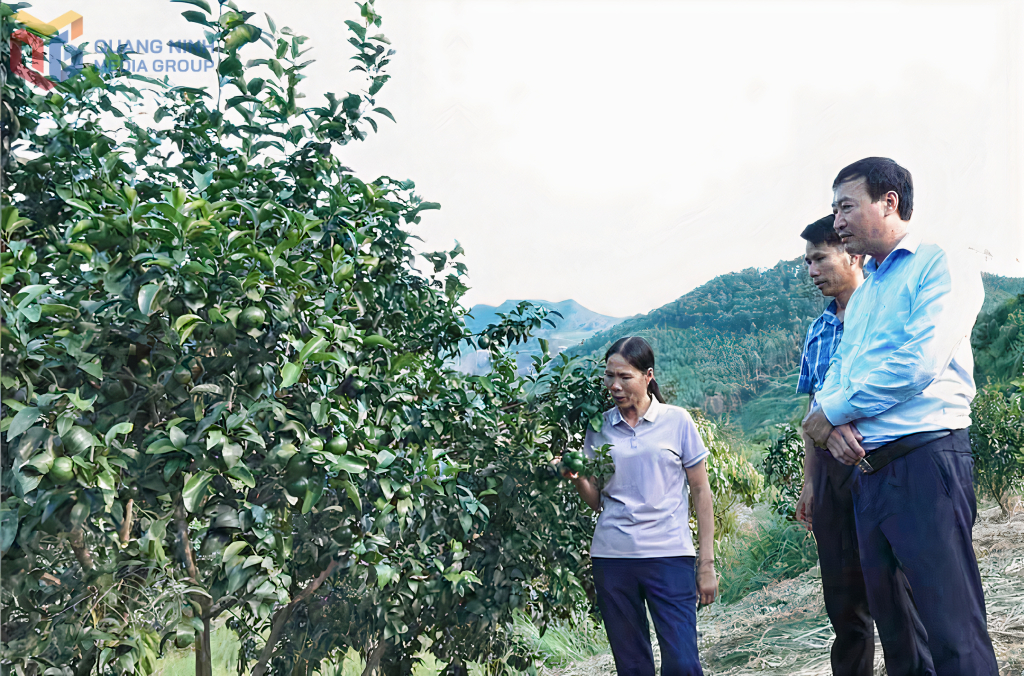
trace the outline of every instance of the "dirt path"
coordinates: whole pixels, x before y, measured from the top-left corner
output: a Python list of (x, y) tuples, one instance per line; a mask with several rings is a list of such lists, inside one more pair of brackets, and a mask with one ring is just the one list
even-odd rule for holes
[[(778, 583), (753, 594), (731, 606), (714, 605), (701, 611), (697, 619), (701, 654), (707, 676), (785, 675), (790, 676), (826, 676), (831, 673), (828, 656), (833, 636), (825, 611), (816, 569), (793, 579)], [(981, 512), (974, 530), (975, 545), (984, 582), (990, 630), (1000, 666), (1000, 676), (1024, 676), (1024, 507), (1007, 519), (995, 508)], [(615, 674), (611, 655), (601, 655), (549, 673), (553, 676), (594, 676)], [(876, 674), (885, 674), (879, 646), (876, 651)]]

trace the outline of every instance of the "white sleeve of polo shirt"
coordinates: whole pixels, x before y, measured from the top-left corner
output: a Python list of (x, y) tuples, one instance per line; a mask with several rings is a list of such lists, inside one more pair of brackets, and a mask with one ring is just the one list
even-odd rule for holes
[(680, 440), (681, 458), (684, 468), (690, 468), (696, 465), (706, 457), (709, 453), (705, 446), (698, 429), (688, 412), (683, 409), (680, 427)]

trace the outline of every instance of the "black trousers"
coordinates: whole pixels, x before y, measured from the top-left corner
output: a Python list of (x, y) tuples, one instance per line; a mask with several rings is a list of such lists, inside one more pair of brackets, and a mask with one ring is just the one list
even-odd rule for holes
[(833, 676), (869, 676), (873, 674), (874, 650), (874, 628), (869, 608), (867, 591), (861, 566), (852, 493), (852, 467), (844, 465), (835, 460), (829, 452), (817, 449), (818, 470), (813, 480), (814, 501), (812, 516), (813, 531), (817, 544), (825, 606), (835, 633), (835, 640), (830, 651)]
[(998, 669), (987, 626), (982, 584), (972, 542), (972, 528), (976, 518), (976, 501), (973, 486), (973, 468), (968, 431), (964, 429), (919, 448), (870, 475), (854, 472), (853, 491), (859, 546), (871, 613), (879, 629), (888, 676), (997, 676)]

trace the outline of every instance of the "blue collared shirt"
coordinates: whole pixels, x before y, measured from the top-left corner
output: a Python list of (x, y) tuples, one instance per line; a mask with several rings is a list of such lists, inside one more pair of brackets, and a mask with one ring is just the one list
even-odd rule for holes
[(617, 407), (605, 411), (601, 433), (588, 428), (583, 451), (590, 457), (594, 457), (594, 448), (610, 443), (614, 472), (601, 491), (601, 508), (592, 543), (591, 556), (613, 558), (645, 558), (695, 555), (689, 523), (687, 469), (695, 466), (709, 454), (695, 424), (686, 409), (653, 401), (634, 429), (623, 419)]
[(833, 425), (853, 422), (864, 438), (861, 444), (869, 450), (907, 434), (945, 429), (964, 429), (971, 424), (970, 405), (975, 393), (970, 334), (985, 297), (980, 272), (964, 255), (955, 255), (935, 244), (921, 242), (921, 238), (911, 231), (879, 266), (873, 258), (864, 268), (872, 273), (853, 295), (846, 309), (844, 337), (832, 360), (824, 384), (815, 399)]
[(796, 392), (803, 394), (811, 394), (820, 390), (824, 382), (831, 358), (839, 345), (843, 334), (843, 323), (837, 316), (837, 301), (833, 300), (819, 318), (812, 323), (808, 330), (801, 360), (801, 369)]

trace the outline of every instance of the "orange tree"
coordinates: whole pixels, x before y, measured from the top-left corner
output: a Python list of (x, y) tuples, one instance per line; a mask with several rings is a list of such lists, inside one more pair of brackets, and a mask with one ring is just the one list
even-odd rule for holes
[[(465, 289), (458, 248), (414, 262), (410, 228), (436, 206), (413, 195), (413, 183), (384, 177), (366, 183), (341, 163), (337, 151), (392, 115), (375, 102), (391, 52), (372, 3), (361, 4), (361, 20), (347, 22), (367, 88), (304, 110), (297, 105), (305, 38), (251, 23), (252, 13), (192, 0), (184, 18), (203, 26), (216, 50), (185, 44), (196, 56), (217, 60), (218, 91), (169, 86), (128, 73), (119, 52), (42, 94), (4, 70), (3, 249), (3, 505), (2, 517), (4, 665), (69, 673), (149, 673), (166, 642), (196, 645), (196, 674), (211, 674), (210, 625), (226, 616), (242, 638), (241, 665), (257, 673), (301, 673), (341, 648), (354, 647), (387, 673), (405, 672), (424, 635), (448, 663), (524, 656), (502, 630), (514, 608), (527, 608), (539, 622), (566, 613), (580, 595), (589, 517), (578, 512), (576, 497), (545, 478), (552, 445), (575, 445), (601, 405), (591, 363), (563, 360), (540, 377), (520, 378), (503, 351), (540, 325), (544, 312), (526, 305), (481, 336), (467, 335), (458, 302)], [(490, 348), (496, 366), (488, 376), (467, 377), (447, 365), (467, 338)], [(241, 51), (260, 39), (271, 48), (268, 57), (242, 62)], [(5, 4), (3, 46), (19, 27)]]
[[(508, 351), (545, 321), (545, 311), (525, 303), (477, 336), (467, 333), (459, 300), (466, 289), (460, 249), (414, 257), (412, 229), (434, 204), (416, 197), (411, 181), (360, 179), (340, 161), (341, 148), (392, 115), (375, 101), (392, 54), (371, 0), (347, 26), (366, 88), (306, 109), (298, 105), (305, 39), (224, 2), (215, 13), (205, 0), (187, 0), (186, 20), (202, 25), (215, 51), (194, 43), (182, 47), (217, 63), (217, 91), (171, 86), (126, 71), (127, 53), (113, 53), (47, 92), (32, 89), (8, 70), (11, 54), (3, 52), (2, 253), (2, 506), (0, 510), (3, 609), (1, 669), (66, 675), (151, 673), (166, 644), (195, 645), (197, 675), (211, 675), (211, 627), (226, 620), (240, 635), (239, 667), (254, 673), (306, 674), (337, 652), (355, 647), (371, 670), (407, 674), (423, 645), (457, 671), (469, 660), (527, 668), (532, 656), (507, 630), (514, 608), (525, 609), (539, 625), (568, 614), (590, 588), (586, 550), (594, 519), (552, 475), (553, 456), (581, 444), (586, 425), (599, 426), (604, 401), (593, 362), (576, 358), (540, 359), (538, 375), (520, 376)], [(492, 352), (493, 370), (470, 377), (451, 368), (451, 359), (467, 341)], [(3, 50), (18, 26), (10, 6), (0, 5)], [(260, 40), (270, 48), (265, 57), (243, 61), (241, 53)]]

